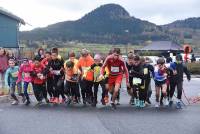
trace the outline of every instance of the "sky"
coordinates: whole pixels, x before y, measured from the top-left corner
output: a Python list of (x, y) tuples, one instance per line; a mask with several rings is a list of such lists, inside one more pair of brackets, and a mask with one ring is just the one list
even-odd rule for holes
[(76, 20), (82, 17), (87, 13), (93, 10), (102, 5), (112, 3), (118, 4), (125, 8), (129, 13), (130, 15), (140, 19), (149, 21), (159, 25), (167, 24), (177, 20), (185, 19), (191, 17), (200, 17), (200, 10), (199, 6), (200, 4), (200, 0), (0, 0), (0, 7), (1, 7), (24, 19), (27, 25), (19, 27), (21, 31), (35, 29), (33, 28), (44, 27), (59, 22), (71, 20)]

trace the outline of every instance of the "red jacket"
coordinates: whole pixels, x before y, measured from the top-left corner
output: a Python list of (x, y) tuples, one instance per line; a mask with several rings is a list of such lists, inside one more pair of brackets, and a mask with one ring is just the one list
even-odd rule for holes
[(44, 84), (45, 83), (45, 79), (40, 79), (37, 75), (41, 73), (41, 75), (45, 68), (41, 63), (41, 65), (37, 67), (38, 66), (32, 65), (32, 72), (33, 76), (32, 74), (32, 80), (33, 84)]

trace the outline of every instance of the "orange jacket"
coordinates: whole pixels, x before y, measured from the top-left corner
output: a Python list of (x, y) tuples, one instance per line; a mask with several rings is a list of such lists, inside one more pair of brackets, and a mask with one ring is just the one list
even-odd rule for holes
[(93, 63), (94, 65), (94, 59), (89, 55), (86, 57), (80, 57), (79, 61), (78, 62), (77, 67), (81, 72), (82, 78), (89, 81), (93, 81), (93, 72), (90, 68)]

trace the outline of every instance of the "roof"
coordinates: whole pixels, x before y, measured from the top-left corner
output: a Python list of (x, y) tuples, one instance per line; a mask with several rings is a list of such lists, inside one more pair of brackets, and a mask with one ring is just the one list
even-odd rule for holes
[(25, 25), (25, 21), (19, 17), (15, 15), (1, 7), (0, 8), (0, 14), (2, 14), (6, 16), (19, 22), (24, 25)]
[(139, 50), (149, 51), (147, 50), (152, 51), (164, 51), (175, 50), (176, 51), (183, 50), (182, 46), (181, 46), (170, 41), (155, 41), (150, 44)]

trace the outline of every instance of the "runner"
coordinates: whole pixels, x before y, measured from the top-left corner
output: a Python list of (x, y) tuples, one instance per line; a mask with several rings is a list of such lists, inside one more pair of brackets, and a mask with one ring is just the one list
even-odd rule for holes
[(120, 57), (119, 59), (120, 54), (120, 50), (119, 48), (115, 48), (113, 51), (113, 54), (107, 57), (102, 67), (101, 72), (100, 79), (104, 77), (105, 67), (107, 66), (109, 71), (109, 75), (107, 87), (108, 87), (110, 93), (113, 93), (112, 100), (111, 104), (112, 108), (116, 109), (116, 106), (115, 101), (119, 91), (123, 77), (123, 73), (125, 72), (126, 77), (126, 81), (127, 87), (130, 87), (129, 80), (128, 71), (126, 66), (124, 62)]
[[(80, 75), (80, 71), (79, 71), (77, 67), (78, 61), (76, 58), (75, 52), (74, 51), (70, 51), (69, 54), (69, 59), (65, 61), (64, 66), (65, 69), (66, 67), (66, 63), (70, 61), (73, 62), (74, 66), (74, 68), (73, 66), (74, 70), (77, 70), (77, 74), (78, 74), (79, 74), (79, 75), (76, 76), (78, 77)], [(74, 103), (80, 103), (81, 102), (80, 93), (79, 86), (79, 82), (76, 82), (76, 83), (78, 87), (78, 89), (77, 87), (75, 91), (74, 89), (75, 97), (74, 95), (75, 98), (73, 100)]]
[[(19, 70), (17, 84), (20, 84), (18, 83), (23, 82), (23, 84), (24, 94), (26, 98), (26, 103), (24, 104), (28, 105), (30, 104), (30, 100), (29, 95), (27, 90), (28, 88), (29, 83), (31, 83), (32, 79), (31, 75), (30, 74), (32, 70), (31, 64), (27, 58), (25, 58), (24, 57), (23, 62), (20, 67)], [(23, 78), (22, 76), (23, 74)]]
[(47, 97), (47, 91), (45, 87), (46, 86), (45, 84), (46, 80), (43, 74), (44, 72), (45, 66), (42, 66), (44, 65), (40, 63), (41, 58), (40, 56), (36, 56), (34, 59), (34, 62), (32, 66), (32, 70), (31, 74), (32, 78), (33, 89), (35, 97), (38, 102), (38, 104), (41, 104), (42, 103), (42, 99), (44, 98), (47, 104), (48, 102), (49, 104), (49, 101)]
[(187, 80), (190, 81), (191, 79), (190, 73), (187, 68), (183, 62), (182, 56), (181, 55), (177, 55), (176, 58), (176, 62), (172, 62), (170, 65), (170, 67), (173, 71), (173, 74), (171, 78), (170, 87), (170, 101), (169, 105), (172, 106), (173, 102), (172, 98), (173, 98), (174, 93), (175, 89), (176, 86), (177, 88), (177, 99), (178, 99), (176, 104), (176, 108), (179, 109), (181, 109), (182, 108), (181, 103), (182, 94), (183, 86), (183, 73), (185, 73), (187, 77)]
[(23, 83), (20, 82), (17, 84), (16, 83), (16, 82), (18, 78), (17, 75), (18, 77), (18, 73), (19, 67), (17, 66), (15, 66), (15, 59), (9, 59), (8, 64), (9, 62), (9, 67), (6, 72), (5, 75), (5, 83), (6, 87), (9, 87), (11, 97), (15, 100), (10, 104), (15, 105), (16, 105), (20, 102), (19, 101), (15, 94), (15, 89), (16, 85), (17, 85), (18, 94), (20, 96), (22, 96), (22, 100), (24, 103), (25, 99), (24, 94), (22, 92), (22, 88), (21, 84)]
[[(53, 83), (53, 75), (49, 72), (46, 76), (46, 88), (48, 93), (50, 97), (50, 100), (48, 101), (53, 102), (55, 98), (54, 98), (53, 94), (54, 96)], [(48, 67), (47, 66), (49, 62), (50, 60), (51, 62), (51, 52), (45, 52), (45, 57), (41, 62), (41, 63), (44, 67)]]
[(90, 70), (91, 65), (94, 64), (94, 60), (90, 55), (88, 50), (87, 49), (83, 49), (81, 52), (81, 56), (78, 62), (77, 67), (81, 72), (81, 81), (80, 79), (81, 92), (84, 106), (87, 103), (92, 104), (92, 94), (93, 78), (93, 74), (92, 70)]
[(97, 54), (94, 57), (94, 61), (95, 63), (91, 66), (91, 70), (93, 70), (94, 76), (94, 84), (93, 82), (94, 86), (93, 97), (93, 102), (92, 106), (96, 107), (97, 101), (98, 103), (97, 99), (99, 86), (100, 84), (102, 91), (102, 96), (101, 101), (104, 106), (105, 104), (104, 100), (105, 96), (105, 79), (104, 79), (105, 77), (106, 78), (108, 74), (107, 75), (105, 71), (104, 75), (104, 78), (102, 79), (99, 79), (101, 67), (102, 67), (102, 60), (101, 55)]
[(64, 90), (68, 98), (67, 98), (68, 100), (66, 101), (68, 105), (69, 104), (73, 101), (74, 103), (78, 103), (78, 99), (77, 92), (79, 91), (79, 87), (78, 83), (79, 79), (78, 69), (75, 66), (74, 62), (70, 61), (67, 61), (65, 64), (65, 86)]
[(165, 62), (164, 58), (160, 58), (157, 60), (157, 64), (154, 69), (154, 78), (155, 82), (156, 96), (156, 102), (155, 107), (159, 107), (159, 100), (160, 96), (160, 92), (161, 90), (164, 97), (164, 105), (166, 105), (166, 107), (169, 103), (167, 97), (167, 83), (166, 85), (167, 74), (166, 69)]
[(60, 94), (62, 97), (62, 98), (61, 102), (64, 103), (66, 99), (64, 93), (64, 69), (63, 71), (64, 67), (64, 62), (62, 58), (58, 57), (58, 51), (55, 47), (53, 50), (52, 48), (51, 57), (52, 59), (49, 61), (47, 66), (45, 70), (45, 75), (46, 75), (50, 72), (52, 74), (53, 78), (53, 85), (54, 95), (53, 95), (55, 99), (54, 99), (53, 103), (58, 104), (60, 103), (59, 96)]

